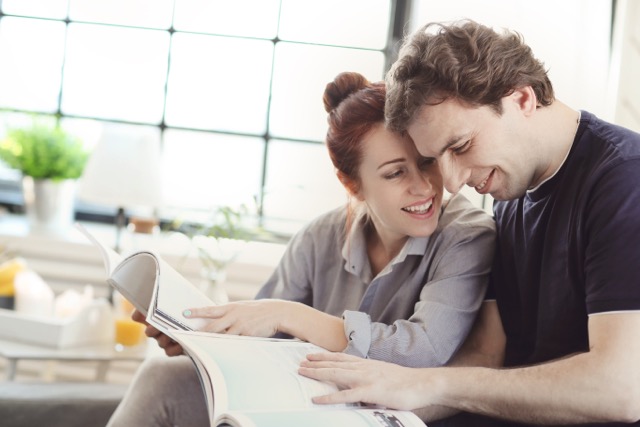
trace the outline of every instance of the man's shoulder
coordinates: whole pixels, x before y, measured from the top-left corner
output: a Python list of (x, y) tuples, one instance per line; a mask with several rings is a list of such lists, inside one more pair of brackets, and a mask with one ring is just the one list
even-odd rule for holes
[(628, 160), (637, 159), (640, 155), (640, 133), (634, 131), (630, 129), (605, 121), (586, 111), (582, 111), (582, 118), (587, 123), (579, 138), (580, 145), (589, 147), (589, 152), (596, 156), (595, 160), (602, 162), (622, 162)]

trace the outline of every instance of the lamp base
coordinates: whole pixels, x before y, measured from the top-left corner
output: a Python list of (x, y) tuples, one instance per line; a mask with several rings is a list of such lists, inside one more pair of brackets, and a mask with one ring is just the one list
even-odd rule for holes
[(159, 221), (157, 218), (141, 217), (136, 217), (132, 216), (129, 220), (128, 227), (130, 231), (134, 233), (147, 234), (154, 234), (159, 228)]
[(116, 232), (116, 240), (114, 249), (117, 253), (121, 253), (121, 245), (122, 231), (126, 223), (126, 219), (124, 209), (125, 208), (119, 207), (115, 218)]

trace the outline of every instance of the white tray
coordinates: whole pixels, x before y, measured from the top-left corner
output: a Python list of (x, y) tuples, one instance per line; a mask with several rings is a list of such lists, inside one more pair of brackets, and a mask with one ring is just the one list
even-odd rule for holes
[(114, 321), (111, 307), (106, 300), (96, 300), (77, 315), (71, 318), (63, 319), (48, 318), (21, 313), (11, 310), (0, 308), (0, 338), (6, 339), (53, 348), (65, 348), (88, 345), (114, 342)]

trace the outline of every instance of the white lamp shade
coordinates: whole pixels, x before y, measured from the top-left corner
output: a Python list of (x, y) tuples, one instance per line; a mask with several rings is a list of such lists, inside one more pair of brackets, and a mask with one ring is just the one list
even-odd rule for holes
[(93, 203), (125, 208), (142, 207), (149, 207), (156, 208), (162, 205), (162, 190), (161, 157), (159, 141), (151, 136), (138, 134), (132, 131), (128, 132), (114, 128), (108, 128), (103, 133), (89, 159), (79, 183), (78, 196), (82, 200)]

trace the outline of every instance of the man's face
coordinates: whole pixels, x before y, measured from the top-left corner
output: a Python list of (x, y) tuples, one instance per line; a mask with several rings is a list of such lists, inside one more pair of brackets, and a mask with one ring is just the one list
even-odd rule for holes
[(407, 130), (421, 155), (435, 158), (440, 167), (446, 189), (451, 193), (457, 193), (465, 184), (475, 188), (479, 194), (489, 194), (497, 200), (507, 200), (517, 198), (524, 194), (533, 182), (535, 173), (535, 161), (532, 141), (526, 141), (522, 129), (526, 125), (524, 116), (518, 113), (518, 107), (506, 96), (503, 100), (503, 114), (499, 115), (488, 106), (476, 107), (468, 107), (456, 100), (449, 99), (439, 104), (423, 106)]

